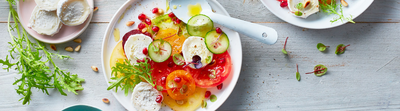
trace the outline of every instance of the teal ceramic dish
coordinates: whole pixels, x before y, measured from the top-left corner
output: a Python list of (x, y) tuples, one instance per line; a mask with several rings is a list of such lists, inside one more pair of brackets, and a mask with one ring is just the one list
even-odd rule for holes
[(85, 105), (73, 105), (75, 106), (71, 106), (62, 110), (63, 111), (102, 111), (99, 109), (91, 106)]

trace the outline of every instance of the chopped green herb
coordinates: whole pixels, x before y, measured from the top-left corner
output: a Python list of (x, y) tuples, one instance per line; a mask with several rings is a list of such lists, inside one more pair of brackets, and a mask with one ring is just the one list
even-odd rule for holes
[[(145, 80), (154, 87), (155, 86), (153, 78), (151, 74), (151, 70), (152, 70), (148, 59), (144, 59), (144, 62), (140, 62), (135, 64), (135, 65), (130, 64), (130, 60), (125, 60), (124, 63), (116, 63), (116, 66), (112, 68), (111, 80), (115, 80), (114, 81), (109, 83), (112, 84), (106, 89), (108, 90), (110, 90), (114, 88), (117, 92), (119, 87), (122, 90), (124, 90), (126, 96), (128, 95), (129, 91), (132, 91), (135, 86), (142, 81), (140, 80), (143, 79)], [(118, 76), (119, 73), (125, 74), (123, 76), (119, 77)], [(131, 77), (134, 76), (134, 78)]]
[(215, 96), (214, 94), (210, 96), (210, 100), (211, 102), (215, 102), (217, 99), (216, 94)]
[(320, 43), (318, 43), (317, 46), (318, 50), (321, 51), (321, 52), (327, 50), (325, 49), (331, 47), (329, 46), (325, 46), (324, 44)]
[(299, 71), (298, 70), (298, 64), (296, 64), (297, 71), (296, 74), (296, 78), (299, 82), (301, 78)]
[(157, 86), (157, 90), (159, 91), (163, 91), (164, 89), (162, 86), (158, 85)]
[(324, 76), (322, 75), (326, 74), (328, 68), (323, 65), (319, 64), (320, 65), (316, 65), (314, 68), (314, 71), (313, 72), (309, 72), (305, 74), (310, 74), (314, 73), (315, 75), (319, 77), (320, 76)]
[(212, 59), (211, 55), (210, 57), (209, 55), (206, 59), (207, 64), (208, 63), (211, 63)]
[(343, 44), (339, 44), (336, 49), (335, 54), (340, 55), (338, 54), (343, 54), (345, 52), (346, 48), (346, 47), (350, 46), (350, 44), (345, 46)]
[(206, 100), (202, 100), (201, 106), (202, 108), (206, 108), (207, 106), (207, 101)]
[(351, 14), (350, 17), (345, 17), (343, 13), (343, 9), (341, 4), (338, 6), (340, 6), (339, 8), (340, 10), (338, 14), (337, 10), (337, 6), (338, 8), (336, 1), (337, 0), (331, 0), (331, 2), (330, 3), (325, 0), (320, 0), (320, 6), (319, 4), (321, 11), (322, 9), (322, 12), (329, 14), (334, 14), (340, 16), (337, 18), (335, 18), (329, 22), (333, 23), (339, 20), (341, 20), (343, 22), (345, 20), (349, 21), (347, 22), (356, 23), (351, 19), (353, 19)]
[(288, 54), (286, 50), (286, 46), (288, 38), (288, 36), (285, 41), (284, 48), (282, 49), (282, 53), (287, 54)]
[(215, 70), (211, 70), (211, 72), (213, 73), (209, 74), (209, 78), (214, 79), (216, 78), (216, 71)]
[[(7, 55), (5, 60), (0, 59), (0, 64), (7, 66), (4, 70), (14, 70), (13, 66), (21, 75), (13, 84), (19, 87), (15, 90), (18, 94), (23, 96), (19, 101), (23, 100), (22, 104), (24, 105), (30, 102), (32, 93), (32, 89), (37, 89), (48, 95), (49, 95), (48, 89), (57, 89), (61, 95), (67, 96), (67, 94), (63, 91), (66, 90), (75, 94), (79, 94), (75, 91), (83, 90), (84, 89), (80, 84), (86, 80), (79, 78), (77, 74), (72, 74), (63, 70), (54, 63), (53, 57), (56, 57), (60, 59), (66, 59), (71, 58), (66, 55), (62, 55), (55, 53), (48, 52), (46, 46), (41, 42), (37, 40), (33, 41), (30, 40), (29, 35), (21, 26), (20, 20), (18, 16), (17, 11), (11, 6), (16, 5), (16, 0), (7, 0), (9, 7), (8, 27), (7, 28), (12, 41), (13, 42), (8, 42), (12, 48), (9, 51), (10, 55)], [(15, 23), (11, 25), (11, 17)], [(13, 36), (12, 32), (16, 32), (17, 36)], [(12, 63), (11, 60), (14, 60), (18, 62)], [(49, 65), (46, 63), (50, 63)]]

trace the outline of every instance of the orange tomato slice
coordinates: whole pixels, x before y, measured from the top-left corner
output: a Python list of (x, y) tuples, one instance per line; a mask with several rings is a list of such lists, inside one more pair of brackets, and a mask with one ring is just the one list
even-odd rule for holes
[[(175, 70), (169, 74), (166, 80), (166, 84), (167, 92), (171, 98), (172, 98), (176, 100), (182, 100), (187, 98), (193, 94), (195, 92), (196, 88), (195, 82), (191, 75), (187, 71), (181, 70)], [(175, 82), (174, 79), (176, 78), (180, 78), (180, 82)]]

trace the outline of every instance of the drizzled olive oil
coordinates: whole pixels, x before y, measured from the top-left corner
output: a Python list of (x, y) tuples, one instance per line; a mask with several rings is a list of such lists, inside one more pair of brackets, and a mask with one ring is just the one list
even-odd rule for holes
[(201, 13), (202, 9), (201, 5), (198, 3), (194, 5), (190, 4), (188, 6), (188, 15), (191, 16), (197, 15)]

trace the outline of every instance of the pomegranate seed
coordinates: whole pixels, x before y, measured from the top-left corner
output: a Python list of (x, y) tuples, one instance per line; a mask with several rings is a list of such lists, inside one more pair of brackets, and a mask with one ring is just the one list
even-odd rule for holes
[(176, 24), (180, 24), (181, 22), (181, 20), (177, 18), (175, 21)]
[(218, 62), (220, 64), (224, 63), (225, 62), (225, 58), (220, 58)]
[(161, 103), (163, 100), (163, 99), (162, 95), (158, 95), (155, 100), (156, 100), (157, 103)]
[(181, 78), (180, 77), (176, 77), (175, 79), (174, 77), (174, 81), (178, 83), (181, 82)]
[(148, 49), (146, 48), (144, 48), (142, 52), (143, 54), (148, 55)]
[(154, 32), (158, 32), (159, 31), (159, 27), (157, 26), (153, 26), (152, 29)]
[(141, 30), (145, 28), (147, 26), (143, 23), (141, 23), (138, 25), (138, 29)]
[(168, 65), (168, 67), (172, 67), (176, 64), (173, 62), (169, 62)]
[(161, 80), (161, 84), (164, 85), (165, 85), (166, 81), (166, 77), (162, 77)]
[(139, 14), (138, 18), (139, 20), (143, 21), (148, 17), (144, 14), (142, 13), (140, 14)]
[(146, 18), (145, 21), (146, 24), (151, 25), (151, 20), (148, 18)]
[(205, 98), (209, 98), (211, 94), (211, 92), (210, 91), (206, 91), (205, 94)]
[(283, 8), (288, 6), (288, 5), (287, 1), (282, 1), (284, 2), (281, 2), (280, 6)]
[(217, 26), (216, 31), (219, 35), (220, 34), (222, 33), (222, 30), (218, 27)]
[(171, 18), (174, 18), (175, 17), (174, 13), (171, 12), (167, 15)]
[(172, 18), (172, 22), (173, 20), (174, 24), (177, 18)]
[(152, 11), (153, 14), (157, 14), (159, 9), (156, 7), (157, 8), (153, 8)]
[(221, 90), (223, 86), (223, 83), (222, 83), (216, 87), (218, 88), (216, 89)]

